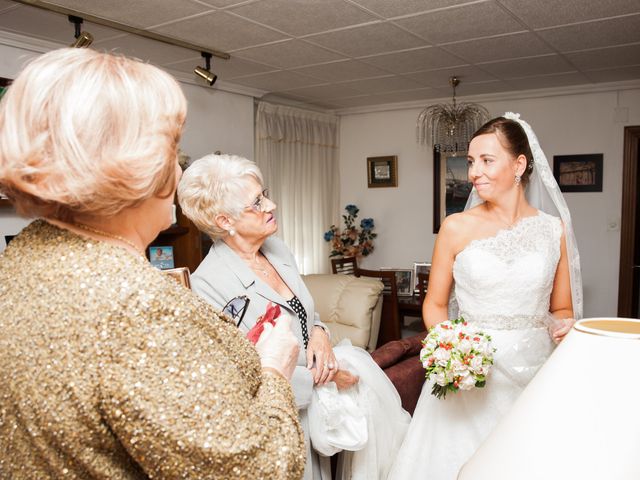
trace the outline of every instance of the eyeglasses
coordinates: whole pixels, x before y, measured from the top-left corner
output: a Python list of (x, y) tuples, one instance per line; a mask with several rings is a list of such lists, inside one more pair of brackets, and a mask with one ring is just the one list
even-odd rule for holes
[(264, 200), (269, 198), (269, 189), (265, 188), (252, 204), (245, 207), (245, 208), (249, 208), (257, 212), (265, 212), (265, 204)]
[(247, 296), (243, 295), (232, 298), (232, 299), (227, 302), (222, 311), (233, 319), (234, 321), (237, 320), (236, 325), (237, 327), (241, 324), (247, 310), (250, 300)]

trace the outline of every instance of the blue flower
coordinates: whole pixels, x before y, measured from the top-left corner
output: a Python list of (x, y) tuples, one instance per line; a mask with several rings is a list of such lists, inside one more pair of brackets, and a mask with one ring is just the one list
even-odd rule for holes
[(333, 230), (330, 230), (324, 233), (324, 240), (328, 242), (332, 240), (334, 238), (334, 234), (335, 235)]
[(371, 218), (364, 218), (360, 223), (361, 228), (365, 230), (372, 230), (374, 227), (374, 220)]
[(359, 208), (356, 206), (352, 204), (350, 204), (346, 206), (345, 209), (348, 213), (350, 215), (355, 217), (358, 213), (359, 212)]

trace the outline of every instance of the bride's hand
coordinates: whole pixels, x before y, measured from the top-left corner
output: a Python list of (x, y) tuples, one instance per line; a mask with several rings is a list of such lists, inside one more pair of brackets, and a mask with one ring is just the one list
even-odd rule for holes
[(571, 329), (574, 323), (575, 323), (575, 319), (571, 318), (558, 319), (554, 318), (549, 324), (548, 329), (550, 335), (555, 344), (559, 344), (564, 338)]

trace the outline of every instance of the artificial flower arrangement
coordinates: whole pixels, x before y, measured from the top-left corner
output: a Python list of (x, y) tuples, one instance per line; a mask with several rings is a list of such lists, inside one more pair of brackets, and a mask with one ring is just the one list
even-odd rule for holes
[(496, 349), (492, 347), (490, 336), (476, 329), (461, 317), (457, 319), (442, 322), (431, 328), (423, 342), (423, 347), (420, 353), (420, 358), (428, 380), (433, 374), (435, 381), (431, 393), (439, 398), (445, 398), (447, 393), (484, 387), (486, 383), (486, 377), (493, 362), (493, 354)]
[(329, 257), (344, 256), (351, 257), (366, 256), (370, 254), (374, 249), (373, 241), (378, 235), (372, 231), (375, 227), (374, 222), (372, 218), (365, 218), (360, 221), (360, 228), (356, 227), (356, 220), (358, 216), (359, 208), (354, 205), (350, 204), (345, 207), (347, 214), (342, 216), (345, 226), (342, 231), (335, 225), (331, 225), (330, 229), (324, 233), (324, 240), (331, 243), (332, 249)]

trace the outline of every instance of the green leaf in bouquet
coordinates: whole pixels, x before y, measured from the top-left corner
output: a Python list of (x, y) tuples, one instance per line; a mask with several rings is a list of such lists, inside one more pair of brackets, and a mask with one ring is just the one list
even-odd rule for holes
[(439, 399), (445, 399), (448, 392), (450, 391), (454, 393), (458, 391), (458, 388), (451, 384), (444, 386), (438, 385), (437, 383), (433, 385), (431, 393)]

